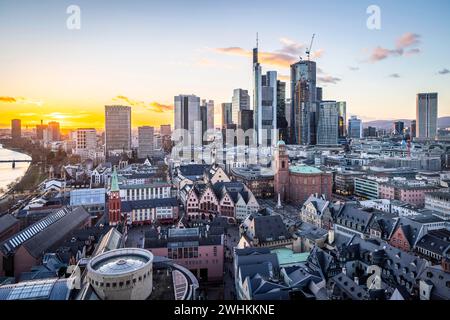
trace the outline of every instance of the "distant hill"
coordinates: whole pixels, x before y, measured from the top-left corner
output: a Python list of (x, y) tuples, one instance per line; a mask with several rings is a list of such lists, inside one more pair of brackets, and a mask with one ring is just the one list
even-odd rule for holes
[[(409, 128), (411, 121), (410, 119), (397, 119), (395, 120), (377, 120), (373, 121), (363, 122), (363, 125), (365, 128), (369, 126), (376, 127), (376, 128), (390, 130), (393, 126), (393, 122), (397, 121), (401, 121), (405, 122), (405, 126)], [(438, 119), (438, 128), (446, 128), (450, 127), (450, 117), (442, 117)]]

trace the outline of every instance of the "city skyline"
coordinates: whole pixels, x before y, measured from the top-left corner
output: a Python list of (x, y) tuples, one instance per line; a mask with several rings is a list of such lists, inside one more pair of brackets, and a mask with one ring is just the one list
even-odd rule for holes
[[(92, 127), (104, 129), (104, 105), (120, 104), (132, 107), (132, 128), (147, 125), (173, 124), (173, 98), (180, 94), (195, 94), (201, 98), (215, 101), (215, 126), (221, 125), (221, 103), (231, 103), (234, 88), (242, 88), (252, 93), (252, 70), (251, 51), (255, 44), (256, 32), (259, 32), (260, 61), (263, 73), (273, 70), (278, 72), (279, 78), (290, 87), (289, 66), (303, 56), (313, 33), (317, 35), (311, 56), (318, 66), (318, 86), (324, 87), (324, 98), (347, 102), (347, 116), (356, 115), (363, 120), (415, 118), (415, 100), (418, 92), (439, 92), (439, 117), (450, 116), (450, 97), (445, 90), (450, 83), (450, 63), (447, 58), (450, 50), (448, 21), (450, 17), (450, 4), (445, 1), (436, 1), (409, 6), (407, 2), (378, 1), (381, 11), (381, 30), (371, 30), (366, 27), (368, 1), (350, 1), (338, 5), (327, 0), (310, 6), (301, 1), (288, 1), (280, 5), (266, 1), (238, 3), (228, 2), (208, 6), (204, 0), (188, 4), (198, 15), (207, 18), (199, 20), (182, 14), (187, 3), (178, 1), (147, 3), (140, 1), (127, 2), (126, 8), (117, 0), (101, 6), (99, 1), (77, 1), (81, 11), (81, 30), (67, 30), (66, 25), (68, 1), (12, 2), (0, 1), (0, 36), (9, 45), (4, 48), (0, 62), (3, 76), (0, 80), (0, 107), (5, 111), (0, 127), (8, 128), (12, 119), (21, 119), (23, 127), (33, 127), (41, 122), (59, 121), (62, 128)], [(271, 15), (277, 23), (267, 24), (265, 18)], [(168, 14), (177, 23), (166, 24)], [(295, 14), (305, 18), (292, 21)], [(233, 16), (233, 26), (229, 26), (229, 16)], [(217, 10), (223, 12), (220, 17), (213, 14)], [(406, 5), (410, 14), (403, 15)]]

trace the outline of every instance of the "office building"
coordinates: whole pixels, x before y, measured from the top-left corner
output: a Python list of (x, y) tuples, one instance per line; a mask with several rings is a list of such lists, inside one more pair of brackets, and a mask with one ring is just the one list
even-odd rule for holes
[(258, 127), (262, 130), (258, 130), (258, 144), (270, 146), (274, 144), (278, 141), (277, 128), (277, 105), (278, 107), (277, 98), (277, 71), (270, 71), (261, 77), (262, 84), (261, 85), (261, 101), (260, 108), (258, 111), (258, 119), (259, 123)]
[(44, 125), (42, 119), (40, 124), (36, 126), (36, 139), (39, 140), (43, 140), (44, 134), (44, 130), (48, 129), (47, 128), (47, 125)]
[(363, 136), (365, 137), (374, 138), (378, 136), (377, 132), (377, 128), (370, 126), (368, 127), (363, 129)]
[(417, 138), (426, 139), (434, 139), (437, 134), (437, 128), (438, 106), (438, 93), (421, 93), (417, 95), (416, 104)]
[(109, 106), (105, 106), (105, 152), (108, 157), (112, 151), (121, 152), (127, 151), (131, 150), (131, 107), (128, 106), (113, 105)]
[(411, 139), (416, 138), (417, 126), (417, 122), (416, 120), (412, 120), (411, 123), (410, 131), (410, 135)]
[(207, 100), (203, 99), (201, 105), (202, 106), (206, 109), (205, 112), (205, 117), (206, 115), (205, 122), (204, 130), (206, 133), (206, 130), (213, 130), (214, 128), (214, 101), (212, 100)]
[(253, 129), (254, 123), (254, 114), (253, 110), (242, 110), (239, 112), (239, 116), (238, 129), (242, 129), (244, 132), (248, 130)]
[(277, 109), (276, 107), (277, 118), (276, 120), (278, 132), (279, 137), (276, 139), (287, 140), (289, 133), (288, 128), (288, 122), (286, 116), (286, 83), (279, 80), (277, 80)]
[(171, 125), (169, 124), (167, 125), (161, 125), (160, 128), (160, 134), (162, 137), (165, 136), (171, 136)]
[(233, 91), (233, 95), (231, 107), (231, 123), (227, 122), (226, 124), (229, 124), (234, 123), (232, 124), (238, 125), (239, 121), (239, 112), (243, 110), (250, 110), (250, 97), (247, 90), (240, 89), (236, 89)]
[(347, 125), (346, 106), (346, 102), (337, 102), (338, 111), (339, 115), (339, 138), (343, 138), (347, 136)]
[(291, 107), (291, 135), (292, 139), (291, 143), (296, 144), (314, 144), (315, 130), (315, 117), (317, 97), (316, 78), (316, 63), (312, 61), (301, 60), (291, 66), (291, 96), (292, 100)]
[(175, 117), (174, 121), (175, 125), (175, 130), (186, 130), (186, 133), (189, 133), (190, 136), (193, 137), (195, 130), (196, 126), (201, 126), (200, 100), (200, 98), (194, 95), (180, 95), (175, 97), (175, 111), (174, 115)]
[(139, 159), (142, 159), (153, 156), (154, 148), (154, 128), (149, 126), (138, 127), (138, 149), (137, 154)]
[(21, 120), (19, 119), (15, 119), (11, 120), (11, 138), (14, 140), (20, 139), (21, 137)]
[(335, 101), (324, 101), (320, 103), (318, 116), (319, 114), (317, 133), (317, 145), (337, 145), (339, 136), (339, 114), (338, 107)]
[(222, 103), (221, 106), (222, 121), (221, 124), (222, 124), (222, 128), (227, 126), (228, 124), (232, 124), (232, 108), (233, 104), (231, 103)]
[(363, 137), (362, 120), (357, 118), (356, 116), (353, 116), (349, 119), (348, 124), (348, 134), (350, 138), (355, 139), (360, 139)]
[(404, 122), (400, 121), (395, 121), (393, 126), (394, 126), (393, 130), (393, 134), (396, 135), (403, 135), (405, 126), (404, 127)]
[(82, 156), (88, 156), (91, 152), (95, 152), (97, 147), (97, 137), (96, 130), (92, 128), (78, 128), (75, 133), (75, 154)]
[(48, 123), (47, 132), (49, 141), (60, 141), (61, 139), (60, 130), (60, 126), (59, 122), (54, 122), (54, 121)]
[(202, 141), (206, 141), (205, 134), (208, 128), (207, 129), (207, 125), (208, 117), (207, 108), (206, 104), (203, 104), (203, 102), (200, 106), (200, 113), (202, 131), (201, 129), (202, 138)]

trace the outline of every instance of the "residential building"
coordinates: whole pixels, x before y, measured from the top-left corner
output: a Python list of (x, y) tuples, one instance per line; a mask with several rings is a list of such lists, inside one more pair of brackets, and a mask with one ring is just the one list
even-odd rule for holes
[(425, 194), (430, 192), (434, 192), (439, 189), (436, 185), (432, 185), (424, 183), (419, 183), (418, 181), (412, 180), (402, 181), (390, 180), (390, 181), (379, 184), (379, 198), (385, 199), (396, 200), (402, 201), (415, 206), (422, 207), (425, 205)]

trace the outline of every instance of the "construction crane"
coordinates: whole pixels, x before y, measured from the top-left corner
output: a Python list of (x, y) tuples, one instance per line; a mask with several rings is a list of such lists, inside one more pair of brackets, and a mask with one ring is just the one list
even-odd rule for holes
[(306, 49), (306, 53), (308, 58), (308, 61), (310, 61), (310, 56), (312, 49), (313, 44), (315, 36), (315, 34), (313, 34), (312, 37), (311, 42), (309, 48)]

